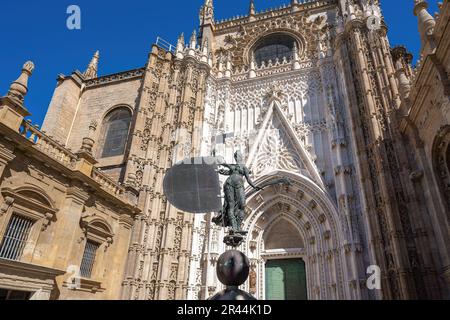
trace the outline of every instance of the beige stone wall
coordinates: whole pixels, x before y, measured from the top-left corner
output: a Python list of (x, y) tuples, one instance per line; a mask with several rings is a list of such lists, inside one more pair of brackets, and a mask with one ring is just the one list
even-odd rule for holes
[(73, 120), (76, 114), (79, 101), (81, 94), (81, 88), (82, 86), (80, 78), (77, 74), (75, 74), (66, 80), (59, 79), (59, 81), (51, 101), (43, 124), (42, 129), (59, 141), (64, 144), (66, 144), (68, 136), (73, 124)]
[(101, 154), (102, 147), (100, 139), (104, 132), (104, 119), (106, 115), (117, 107), (128, 107), (134, 116), (142, 83), (139, 70), (134, 70), (116, 75), (112, 75), (94, 79), (87, 79), (77, 71), (70, 76), (60, 78), (43, 124), (44, 131), (69, 149), (76, 151), (81, 147), (83, 139), (89, 135), (89, 127), (94, 120), (97, 125), (95, 133), (91, 138), (98, 143), (94, 144), (93, 154), (97, 159), (99, 168), (108, 167), (106, 172), (118, 182), (123, 178), (127, 155), (102, 159)]
[[(98, 121), (97, 136), (94, 138), (98, 138), (102, 132), (102, 122), (106, 115), (116, 107), (123, 106), (127, 106), (134, 112), (137, 106), (139, 91), (141, 87), (142, 79), (132, 79), (124, 81), (109, 83), (109, 84), (86, 88), (81, 96), (79, 109), (74, 121), (74, 125), (70, 133), (67, 146), (72, 149), (76, 150), (81, 146), (82, 140), (88, 133), (88, 128), (91, 121), (94, 120)], [(94, 149), (94, 154), (98, 159), (100, 145), (97, 145)]]
[[(9, 223), (14, 213), (31, 219), (33, 223), (22, 254), (18, 261), (7, 261), (1, 258), (0, 288), (33, 292), (33, 299), (119, 299), (133, 222), (133, 216), (139, 211), (124, 198), (124, 189), (119, 193), (120, 187), (108, 181), (106, 177), (88, 169), (89, 165), (85, 164), (82, 172), (78, 171), (78, 162), (83, 160), (77, 156), (73, 158), (75, 162), (64, 162), (56, 149), (48, 148), (50, 139), (36, 130), (29, 138), (7, 127), (0, 121), (0, 144), (1, 148), (0, 187), (0, 241), (4, 238)], [(85, 280), (78, 274), (87, 239), (97, 242), (100, 246), (97, 252), (91, 278)], [(60, 146), (60, 152), (71, 153)], [(74, 287), (70, 279), (76, 279)], [(109, 187), (104, 189), (105, 183), (109, 183)], [(112, 188), (118, 188), (116, 192), (111, 192)], [(52, 146), (57, 147), (56, 143), (52, 141)], [(46, 152), (41, 151), (45, 144)], [(31, 128), (24, 123), (25, 128)]]

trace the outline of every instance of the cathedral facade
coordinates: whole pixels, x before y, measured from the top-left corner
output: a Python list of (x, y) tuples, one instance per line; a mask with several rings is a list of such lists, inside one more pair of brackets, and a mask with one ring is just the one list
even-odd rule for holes
[[(13, 242), (4, 240), (0, 249), (0, 265), (13, 258), (22, 263), (45, 263), (56, 284), (52, 298), (100, 298), (152, 300), (206, 299), (222, 289), (215, 274), (216, 260), (227, 248), (223, 242), (224, 230), (211, 222), (214, 213), (194, 215), (181, 212), (168, 203), (163, 193), (164, 173), (177, 162), (189, 157), (219, 154), (232, 164), (234, 152), (241, 151), (257, 185), (287, 176), (293, 183), (289, 186), (275, 186), (254, 193), (249, 187), (244, 230), (249, 233), (239, 249), (251, 259), (250, 279), (243, 288), (259, 299), (450, 299), (450, 78), (450, 1), (444, 1), (436, 18), (428, 14), (426, 0), (414, 0), (414, 13), (417, 17), (422, 45), (420, 61), (413, 68), (411, 54), (403, 47), (391, 47), (378, 0), (294, 0), (282, 7), (258, 13), (251, 0), (248, 15), (217, 22), (212, 0), (206, 0), (200, 11), (200, 28), (187, 39), (181, 35), (176, 46), (156, 42), (144, 67), (106, 76), (98, 76), (99, 54), (95, 54), (86, 71), (60, 77), (41, 131), (22, 119), (28, 115), (23, 104), (30, 68), (29, 64), (1, 102), (0, 121), (8, 125), (2, 143), (0, 180), (1, 191), (0, 238), (11, 236), (15, 203), (29, 202), (45, 211), (40, 219), (55, 230), (34, 238), (45, 248), (54, 248), (58, 239), (75, 249), (67, 253), (56, 250), (39, 253), (40, 261), (32, 247), (22, 260), (20, 250), (7, 257)], [(61, 166), (72, 164), (68, 173), (45, 174), (47, 181), (58, 182), (31, 188), (37, 160), (27, 159), (15, 170), (14, 154), (23, 152), (22, 144), (41, 145), (42, 140), (68, 159)], [(57, 212), (65, 210), (61, 195), (72, 200), (71, 184), (75, 184), (79, 215), (69, 220)], [(66, 264), (82, 264), (81, 290), (68, 286)], [(0, 268), (0, 288), (15, 289), (13, 276), (4, 275)], [(22, 131), (23, 141), (6, 139), (11, 130)], [(75, 230), (69, 237), (63, 227), (71, 222)], [(45, 158), (42, 171), (55, 170)], [(101, 267), (87, 258), (94, 256), (101, 260)], [(101, 251), (100, 258), (92, 254), (92, 246)], [(32, 191), (42, 194), (26, 201)], [(23, 88), (17, 101), (17, 83)], [(10, 171), (24, 176), (17, 179)]]

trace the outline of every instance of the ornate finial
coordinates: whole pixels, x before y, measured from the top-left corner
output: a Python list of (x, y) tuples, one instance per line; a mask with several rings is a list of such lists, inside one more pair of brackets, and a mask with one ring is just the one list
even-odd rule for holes
[(81, 150), (86, 152), (90, 154), (92, 153), (92, 150), (95, 143), (94, 137), (98, 126), (98, 121), (96, 120), (92, 120), (89, 125), (89, 131), (88, 136), (83, 138)]
[(185, 41), (184, 34), (185, 33), (181, 33), (178, 39), (178, 44), (182, 44), (184, 46)]
[(28, 80), (29, 78), (32, 74), (34, 70), (35, 66), (33, 62), (29, 61), (23, 65), (22, 72), (18, 79), (12, 83), (9, 90), (7, 95), (11, 98), (18, 100), (21, 104), (24, 100), (24, 96), (25, 97), (28, 91)]
[(181, 59), (183, 58), (183, 54), (185, 47), (185, 42), (184, 33), (181, 33), (181, 34), (178, 39), (176, 50), (176, 54), (177, 58)]
[(414, 14), (418, 17), (419, 31), (421, 35), (422, 45), (423, 49), (429, 41), (429, 36), (433, 35), (435, 24), (436, 24), (435, 20), (427, 10), (428, 6), (427, 1), (423, 0), (414, 0)]
[(92, 153), (92, 151), (94, 144), (94, 140), (90, 138), (86, 137), (84, 139), (83, 137), (81, 151), (84, 151), (90, 154)]
[(196, 30), (194, 30), (191, 36), (190, 41), (190, 48), (192, 49), (196, 49), (197, 43), (197, 37)]
[(428, 4), (426, 0), (414, 0), (414, 12), (417, 16), (416, 10), (418, 9), (421, 8), (427, 9), (428, 8)]
[(410, 63), (412, 59), (412, 55), (408, 52), (404, 46), (400, 46), (393, 48), (391, 52), (395, 67), (395, 74), (397, 78), (399, 87), (400, 99), (403, 101), (407, 100), (409, 97), (411, 89), (411, 82), (409, 77), (406, 72), (407, 67), (406, 66)]
[(97, 120), (93, 120), (90, 122), (89, 129), (90, 133), (94, 133), (96, 130), (98, 126), (98, 122)]
[(84, 73), (84, 76), (87, 80), (97, 78), (98, 76), (98, 71), (99, 55), (99, 51), (96, 51), (96, 52), (91, 60), (91, 61), (88, 66), (88, 67)]
[(35, 68), (35, 66), (33, 62), (31, 61), (27, 61), (23, 66), (23, 70), (25, 70), (30, 73), (30, 75), (32, 74)]

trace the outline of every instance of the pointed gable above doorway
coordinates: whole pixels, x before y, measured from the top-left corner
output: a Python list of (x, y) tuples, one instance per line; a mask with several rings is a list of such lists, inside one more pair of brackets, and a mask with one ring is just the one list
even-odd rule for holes
[(294, 130), (285, 115), (281, 107), (281, 103), (283, 94), (277, 86), (273, 86), (267, 96), (267, 103), (268, 107), (265, 112), (264, 118), (261, 124), (255, 140), (253, 141), (248, 160), (246, 165), (252, 170), (254, 177), (259, 177), (281, 170), (300, 174), (309, 178), (323, 188), (324, 184), (317, 168), (302, 144), (296, 135)]

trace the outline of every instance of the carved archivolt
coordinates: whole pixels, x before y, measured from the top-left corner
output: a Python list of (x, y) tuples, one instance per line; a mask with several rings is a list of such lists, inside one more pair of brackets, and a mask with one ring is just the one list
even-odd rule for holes
[[(287, 175), (292, 179), (293, 185), (287, 188), (281, 188), (274, 190), (263, 191), (250, 197), (248, 203), (251, 213), (246, 219), (244, 229), (256, 237), (249, 237), (246, 248), (250, 249), (247, 253), (251, 259), (257, 262), (257, 297), (264, 299), (264, 265), (267, 253), (273, 258), (271, 251), (267, 251), (265, 247), (265, 234), (278, 223), (284, 221), (289, 222), (298, 233), (298, 239), (304, 239), (304, 243), (299, 241), (298, 250), (278, 250), (274, 251), (278, 259), (297, 257), (302, 257), (307, 266), (307, 270), (317, 270), (307, 274), (308, 298), (313, 299), (319, 299), (327, 297), (334, 297), (338, 299), (346, 298), (347, 292), (347, 284), (351, 280), (343, 272), (345, 268), (344, 255), (350, 253), (342, 241), (345, 237), (341, 223), (336, 209), (330, 200), (320, 192), (320, 188), (304, 178), (294, 174), (279, 172), (272, 177)], [(259, 230), (266, 230), (266, 232), (259, 232)], [(262, 202), (257, 198), (262, 197)], [(262, 179), (272, 179), (266, 177)]]

